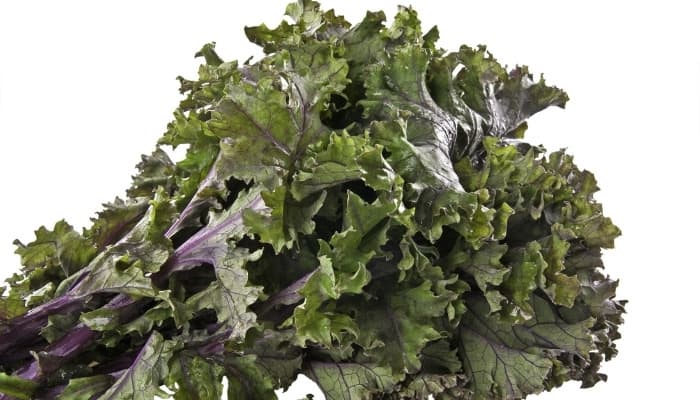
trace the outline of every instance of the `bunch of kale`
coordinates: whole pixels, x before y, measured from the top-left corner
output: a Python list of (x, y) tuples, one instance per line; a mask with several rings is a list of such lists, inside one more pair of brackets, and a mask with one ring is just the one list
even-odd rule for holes
[[(197, 54), (205, 59), (197, 80), (180, 79), (184, 99), (155, 151), (140, 163), (127, 197), (107, 205), (81, 234), (62, 220), (51, 230), (41, 227), (32, 243), (17, 245), (23, 268), (0, 294), (0, 399), (150, 399), (169, 388), (177, 399), (220, 399), (226, 376), (230, 399), (275, 399), (274, 390), (288, 387), (301, 372), (316, 382), (328, 399), (518, 399), (574, 380), (589, 386), (606, 377), (598, 372), (601, 362), (614, 356), (623, 303), (614, 300), (617, 283), (602, 274), (601, 248), (610, 248), (619, 232), (592, 197), (598, 186), (592, 174), (573, 165), (572, 156), (521, 142), (529, 116), (551, 105), (565, 106), (566, 93), (532, 78), (525, 66), (506, 71), (482, 46), (449, 53), (436, 47), (437, 29), (422, 34), (415, 11), (401, 7), (391, 27), (384, 26), (384, 13), (370, 13), (357, 26), (307, 0), (288, 5), (286, 20), (273, 30), (263, 25), (245, 29), (250, 39), (264, 48), (266, 56), (255, 63), (223, 62), (209, 44)], [(160, 146), (188, 146), (185, 158), (172, 162)]]

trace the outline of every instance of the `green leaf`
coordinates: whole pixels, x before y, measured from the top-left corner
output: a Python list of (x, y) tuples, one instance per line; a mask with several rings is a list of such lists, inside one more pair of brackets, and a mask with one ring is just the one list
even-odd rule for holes
[[(204, 160), (197, 160), (204, 165), (196, 165), (194, 169), (199, 170), (204, 169), (208, 171), (204, 177), (196, 177), (190, 174), (183, 186), (183, 190), (179, 194), (179, 200), (188, 200), (187, 204), (167, 231), (166, 236), (171, 237), (181, 230), (190, 227), (201, 227), (200, 216), (206, 212), (221, 209), (220, 199), (225, 199), (229, 194), (227, 183), (233, 172), (233, 162), (226, 157), (226, 144), (222, 141), (218, 154), (214, 160), (209, 160), (214, 151), (207, 150), (203, 156)], [(192, 161), (192, 157), (199, 157), (190, 150), (187, 161)], [(190, 185), (194, 186), (195, 182), (199, 183), (195, 192), (191, 193)], [(182, 161), (179, 166), (183, 165)]]
[(376, 190), (393, 191), (397, 182), (397, 176), (381, 155), (381, 147), (370, 145), (369, 139), (365, 136), (350, 136), (346, 131), (339, 135), (334, 133), (329, 136), (328, 143), (319, 142), (324, 145), (318, 149), (313, 147), (308, 151), (305, 159), (291, 186), (291, 192), (295, 199), (300, 200), (313, 193), (351, 181), (361, 179)]
[(250, 254), (247, 249), (231, 247), (225, 252), (220, 248), (212, 248), (211, 260), (216, 276), (216, 280), (212, 282), (208, 288), (187, 299), (187, 306), (194, 312), (206, 309), (215, 309), (217, 316), (217, 320), (225, 327), (231, 330), (230, 339), (241, 340), (249, 329), (256, 326), (257, 315), (247, 308), (257, 300), (262, 292), (262, 288), (249, 285), (247, 272), (244, 268), (247, 263), (258, 260), (262, 253), (262, 249)]
[[(330, 299), (337, 300), (344, 295), (362, 293), (363, 287), (372, 279), (366, 265), (380, 252), (380, 247), (388, 241), (386, 235), (390, 221), (389, 216), (397, 208), (393, 202), (379, 199), (370, 204), (366, 202), (359, 196), (349, 190), (346, 200), (342, 231), (334, 234), (329, 242), (319, 240), (319, 250), (318, 255), (319, 267), (298, 292), (304, 297), (304, 302), (295, 309), (293, 315), (293, 322), (298, 332), (298, 341), (302, 345), (307, 339), (331, 348), (333, 339), (340, 340), (347, 334), (356, 338), (357, 334), (356, 325), (348, 315), (322, 310), (323, 303)], [(293, 323), (291, 318), (288, 323)]]
[(563, 309), (561, 314), (564, 319), (571, 322), (576, 322), (591, 317), (596, 318), (596, 323), (591, 332), (595, 338), (596, 352), (590, 353), (591, 360), (590, 364), (584, 365), (567, 364), (576, 378), (575, 379), (581, 380), (584, 387), (590, 387), (602, 380), (606, 380), (606, 375), (598, 373), (603, 360), (609, 360), (617, 355), (617, 349), (614, 341), (620, 338), (619, 328), (623, 321), (626, 301), (615, 300), (615, 292), (619, 282), (611, 279), (600, 270), (602, 264), (600, 248), (587, 248), (580, 243), (574, 243), (565, 262), (567, 269), (574, 269), (581, 288), (579, 299), (572, 309)]
[(29, 279), (25, 278), (18, 274), (14, 274), (5, 281), (9, 284), (9, 293), (4, 295), (6, 288), (5, 286), (0, 287), (0, 333), (5, 333), (9, 328), (5, 328), (5, 322), (22, 315), (27, 312), (27, 308), (25, 304), (25, 299), (31, 292)]
[(21, 256), (21, 262), (23, 266), (23, 274), (14, 276), (6, 281), (10, 284), (10, 292), (8, 297), (0, 300), (0, 319), (5, 315), (9, 318), (25, 313), (25, 306), (31, 308), (46, 303), (61, 294), (58, 288), (64, 280), (86, 267), (96, 256), (97, 250), (88, 239), (76, 232), (72, 226), (63, 221), (58, 221), (51, 232), (43, 226), (35, 232), (37, 239), (26, 245), (16, 240), (16, 253)]
[(127, 191), (127, 195), (132, 199), (143, 197), (152, 197), (160, 186), (168, 192), (175, 188), (175, 166), (165, 151), (158, 147), (149, 155), (143, 155), (141, 162), (136, 166), (139, 172), (133, 179), (131, 188)]
[(467, 387), (467, 380), (465, 376), (461, 374), (420, 374), (411, 378), (410, 383), (406, 384), (398, 393), (402, 398), (413, 399), (429, 399), (431, 396), (437, 400), (460, 399), (468, 399), (471, 394)]
[(576, 298), (580, 291), (580, 286), (576, 277), (567, 275), (561, 272), (565, 269), (565, 259), (568, 253), (570, 246), (568, 240), (575, 238), (574, 233), (558, 224), (552, 225), (552, 236), (545, 238), (541, 241), (543, 246), (542, 253), (547, 265), (544, 271), (547, 283), (540, 288), (545, 291), (553, 303), (565, 306), (571, 308), (574, 304)]
[(450, 190), (436, 190), (432, 188), (426, 188), (421, 193), (416, 203), (415, 212), (415, 219), (424, 236), (433, 243), (442, 236), (444, 227), (448, 226), (455, 230), (476, 247), (482, 239), (489, 237), (494, 230), (490, 223), (495, 213), (491, 210), (482, 210), (479, 204), (479, 193), (467, 193)]
[(26, 245), (18, 241), (14, 241), (17, 246), (16, 252), (20, 257), (25, 272), (31, 272), (38, 269), (44, 269), (46, 274), (50, 274), (51, 269), (58, 267), (63, 271), (63, 277), (69, 276), (89, 263), (96, 253), (95, 248), (82, 236), (74, 230), (72, 226), (63, 221), (59, 221), (55, 225), (52, 232), (43, 227), (36, 231), (36, 240)]
[(354, 272), (360, 264), (364, 265), (380, 252), (380, 247), (388, 241), (387, 232), (392, 214), (397, 211), (397, 204), (389, 199), (379, 198), (370, 204), (352, 191), (348, 191), (342, 221), (342, 231), (334, 234), (329, 243), (333, 250), (322, 247), (320, 254), (329, 256), (333, 261), (336, 269), (340, 271)]
[(258, 211), (250, 209), (243, 211), (243, 218), (245, 225), (249, 228), (251, 233), (257, 234), (262, 242), (272, 245), (277, 254), (285, 248), (291, 248), (295, 241), (299, 239), (299, 234), (310, 234), (314, 231), (315, 223), (312, 219), (322, 206), (326, 195), (324, 191), (299, 201), (293, 199), (286, 186), (281, 186), (271, 192), (262, 192), (261, 196), (264, 201), (265, 209)]
[(294, 339), (294, 329), (264, 329), (260, 334), (255, 336), (249, 334), (248, 341), (240, 346), (248, 354), (255, 357), (254, 364), (261, 374), (265, 375), (271, 386), (276, 390), (281, 389), (285, 390), (296, 381), (298, 374), (302, 367), (302, 362), (303, 354), (302, 350), (291, 343)]
[(548, 159), (543, 161), (544, 166), (550, 174), (558, 176), (560, 180), (567, 183), (565, 192), (557, 194), (560, 200), (569, 200), (556, 203), (556, 207), (546, 210), (548, 219), (554, 223), (560, 223), (571, 230), (591, 247), (597, 247), (610, 248), (614, 247), (614, 239), (621, 234), (620, 229), (613, 224), (611, 220), (603, 215), (602, 205), (593, 200), (593, 193), (598, 189), (593, 175), (586, 170), (581, 171), (573, 162), (573, 157), (562, 151), (551, 153)]
[[(302, 157), (308, 146), (329, 133), (329, 129), (321, 122), (320, 114), (326, 107), (331, 94), (342, 92), (346, 84), (347, 64), (343, 59), (334, 56), (334, 45), (320, 41), (314, 41), (302, 47), (289, 47), (267, 60), (256, 82), (241, 81), (228, 85), (225, 99), (217, 105), (208, 124), (216, 135), (229, 141), (230, 151), (237, 161), (234, 176), (245, 181), (263, 176), (282, 178), (292, 174), (297, 167), (296, 163)], [(273, 189), (280, 181), (267, 181), (268, 188)]]
[(459, 70), (452, 84), (459, 89), (461, 98), (468, 107), (477, 112), (486, 119), (488, 126), (488, 134), (498, 137), (522, 137), (522, 131), (518, 129), (527, 118), (552, 105), (564, 107), (569, 98), (561, 89), (547, 86), (542, 76), (536, 83), (526, 66), (519, 66), (509, 72), (497, 62), (483, 45), (475, 49), (463, 45), (458, 52), (448, 55), (451, 71)]
[(177, 389), (174, 394), (175, 400), (186, 400), (190, 399), (207, 400), (220, 400), (223, 392), (223, 385), (222, 381), (224, 370), (221, 366), (208, 361), (191, 351), (184, 350), (177, 353), (170, 361), (170, 372), (168, 377), (169, 385), (172, 387), (174, 383), (177, 383)]
[(345, 49), (345, 57), (350, 61), (349, 66), (349, 76), (353, 82), (361, 82), (365, 80), (364, 72), (368, 65), (372, 64), (382, 57), (387, 46), (387, 42), (388, 38), (382, 34), (386, 17), (383, 11), (376, 12), (368, 11), (362, 21), (351, 28), (342, 38)]
[(104, 209), (98, 213), (98, 217), (92, 219), (92, 225), (89, 229), (85, 231), (85, 235), (91, 240), (98, 249), (102, 250), (109, 246), (113, 245), (121, 239), (140, 221), (149, 206), (149, 202), (147, 198), (140, 198), (136, 200), (123, 200), (116, 198), (113, 202), (104, 204)]
[(385, 393), (391, 393), (395, 384), (400, 380), (401, 374), (393, 374), (390, 368), (382, 367), (370, 364), (350, 363), (311, 362), (303, 372), (318, 385), (327, 400), (370, 400), (378, 397)]
[(290, 144), (296, 136), (288, 137), (297, 131), (293, 119), (288, 110), (285, 92), (277, 90), (274, 77), (266, 77), (254, 84), (243, 81), (239, 84), (228, 86), (226, 96), (213, 114), (209, 124), (220, 138), (228, 137), (229, 154), (239, 162), (234, 174), (238, 179), (246, 181), (264, 176), (276, 176), (283, 175), (288, 165), (292, 150)]
[(98, 400), (152, 400), (156, 394), (160, 393), (159, 387), (163, 384), (169, 372), (168, 364), (178, 344), (172, 341), (166, 341), (159, 333), (154, 331), (144, 345), (132, 363), (105, 393)]
[(423, 49), (407, 46), (390, 55), (385, 65), (378, 65), (372, 69), (366, 82), (367, 100), (362, 103), (366, 108), (369, 115), (376, 115), (377, 120), (386, 120), (372, 124), (371, 136), (391, 153), (388, 162), (411, 186), (417, 192), (429, 187), (435, 189), (449, 189), (459, 192), (464, 191), (449, 159), (457, 138), (457, 124), (451, 116), (434, 103), (426, 87), (425, 77), (429, 56)]
[(79, 318), (79, 316), (75, 314), (56, 314), (48, 316), (48, 323), (41, 330), (41, 335), (47, 342), (52, 343), (65, 336), (76, 324)]
[(573, 324), (569, 324), (559, 317), (557, 310), (546, 300), (537, 296), (531, 296), (532, 319), (522, 324), (512, 324), (490, 314), (489, 306), (483, 297), (472, 295), (467, 300), (469, 311), (463, 318), (459, 333), (460, 351), (465, 371), (469, 377), (474, 391), (474, 398), (478, 400), (523, 398), (529, 394), (538, 393), (546, 388), (546, 382), (558, 356), (566, 353), (578, 356), (585, 361), (593, 345), (590, 329), (594, 321), (589, 319)]
[(392, 155), (387, 159), (392, 166), (406, 181), (411, 182), (412, 189), (418, 192), (428, 187), (435, 189), (448, 189), (458, 192), (464, 192), (450, 160), (457, 140), (458, 128), (456, 120), (436, 104), (428, 90), (425, 78), (432, 52), (415, 45), (421, 42), (419, 23), (413, 10), (402, 9), (397, 16), (397, 21), (388, 33), (392, 40), (415, 38), (415, 42), (411, 41), (405, 45), (394, 48), (386, 55), (386, 60), (369, 67), (365, 83), (367, 99), (360, 101), (367, 115), (379, 120), (371, 125), (371, 134), (376, 141), (384, 146)]
[[(446, 260), (446, 264), (451, 267), (458, 268), (471, 275), (479, 288), (489, 301), (492, 311), (496, 311), (500, 309), (500, 304), (492, 302), (491, 300), (498, 298), (498, 289), (501, 285), (508, 274), (509, 270), (501, 261), (508, 250), (508, 245), (491, 242), (477, 250), (466, 247), (466, 243), (460, 241), (451, 251)], [(494, 292), (492, 297), (489, 293)]]
[(263, 47), (264, 52), (268, 54), (285, 49), (299, 46), (303, 40), (309, 37), (318, 38), (323, 31), (329, 29), (337, 33), (348, 26), (347, 22), (341, 17), (336, 17), (332, 10), (323, 14), (318, 2), (307, 0), (298, 0), (287, 5), (285, 15), (292, 19), (293, 25), (284, 20), (277, 28), (271, 29), (264, 25), (253, 27), (245, 27), (245, 33), (250, 41)]
[(116, 348), (125, 335), (137, 335), (142, 338), (147, 338), (151, 331), (157, 326), (161, 326), (164, 321), (172, 318), (172, 311), (163, 303), (160, 303), (150, 308), (138, 317), (126, 323), (119, 323), (122, 319), (119, 312), (102, 308), (91, 312), (81, 314), (81, 321), (93, 331), (103, 332), (99, 343), (109, 348)]
[(91, 400), (102, 394), (113, 385), (115, 379), (109, 375), (99, 375), (95, 376), (71, 379), (66, 387), (57, 398), (57, 400)]
[(245, 399), (278, 400), (275, 391), (276, 387), (274, 377), (267, 373), (265, 369), (257, 363), (257, 357), (254, 355), (245, 355), (227, 358), (225, 366), (227, 376), (229, 380), (228, 395), (229, 399)]
[(415, 373), (421, 369), (420, 355), (426, 344), (443, 337), (437, 329), (436, 318), (445, 315), (447, 306), (455, 298), (448, 295), (437, 296), (431, 289), (431, 284), (428, 280), (415, 287), (408, 287), (390, 294), (388, 299), (358, 305), (356, 309), (358, 329), (361, 334), (357, 341), (363, 348), (366, 355), (378, 365), (390, 366), (393, 371)]
[(508, 221), (510, 216), (514, 214), (514, 210), (509, 204), (504, 202), (498, 208), (492, 222), (494, 231), (493, 233), (494, 239), (502, 240), (506, 237), (507, 231)]
[(344, 292), (359, 293), (361, 289), (369, 280), (369, 274), (364, 266), (360, 266), (354, 275), (345, 275), (344, 278), (337, 279), (330, 258), (323, 256), (318, 258), (320, 263), (319, 269), (314, 272), (298, 292), (305, 301), (294, 310), (293, 317), (288, 320), (286, 325), (293, 325), (297, 331), (297, 343), (303, 346), (307, 340), (327, 346), (332, 348), (334, 339), (341, 340), (345, 332), (357, 337), (357, 329), (356, 325), (349, 316), (332, 312), (324, 312), (321, 308), (324, 302), (330, 299), (338, 299)]
[(27, 400), (31, 399), (34, 392), (39, 386), (38, 383), (15, 376), (10, 376), (0, 371), (0, 393), (10, 396), (18, 400)]
[(523, 318), (528, 319), (532, 315), (534, 311), (531, 306), (530, 301), (531, 293), (540, 286), (544, 286), (543, 279), (543, 274), (548, 265), (540, 252), (541, 246), (536, 242), (530, 242), (523, 248), (511, 249), (508, 256), (510, 260), (508, 263), (510, 270), (508, 275), (503, 282), (503, 288), (509, 298), (518, 309), (511, 313), (519, 313)]
[(70, 294), (74, 296), (86, 296), (94, 293), (105, 292), (115, 292), (138, 296), (155, 297), (155, 290), (150, 279), (144, 274), (157, 272), (169, 257), (172, 251), (172, 246), (170, 242), (164, 235), (165, 230), (170, 226), (174, 217), (174, 209), (163, 193), (159, 191), (143, 218), (118, 242), (101, 253), (85, 268), (86, 276), (76, 285), (70, 289)]
[(569, 227), (579, 236), (585, 240), (590, 246), (608, 248), (614, 248), (614, 239), (622, 234), (620, 229), (614, 224), (610, 218), (598, 214), (587, 218), (578, 218), (573, 222), (565, 225)]
[(422, 371), (430, 373), (442, 373), (447, 372), (456, 373), (461, 371), (462, 365), (458, 357), (456, 348), (451, 348), (451, 344), (446, 340), (440, 340), (430, 343), (424, 348), (421, 354), (421, 359)]

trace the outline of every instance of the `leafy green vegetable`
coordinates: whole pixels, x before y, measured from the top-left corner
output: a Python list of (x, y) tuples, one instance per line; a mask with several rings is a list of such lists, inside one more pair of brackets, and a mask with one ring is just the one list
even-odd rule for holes
[(31, 394), (35, 391), (38, 386), (38, 383), (18, 377), (13, 376), (9, 376), (4, 373), (0, 373), (0, 392), (18, 399), (22, 400), (31, 398)]
[(131, 399), (153, 399), (155, 394), (160, 393), (159, 385), (169, 373), (168, 362), (172, 356), (173, 348), (179, 343), (170, 341), (164, 341), (163, 337), (157, 332), (153, 332), (130, 366), (125, 370), (121, 372), (120, 376), (99, 399), (104, 400)]
[[(309, 0), (289, 4), (284, 21), (277, 27), (247, 27), (244, 33), (266, 53), (262, 59), (241, 64), (219, 58), (212, 42), (196, 53), (205, 60), (195, 80), (179, 78), (184, 98), (153, 153), (143, 156), (126, 198), (108, 203), (83, 233), (61, 220), (51, 230), (41, 227), (31, 243), (16, 242), (22, 267), (0, 291), (0, 399), (151, 399), (168, 388), (177, 399), (219, 399), (227, 377), (230, 399), (273, 399), (302, 373), (317, 383), (328, 400), (395, 399), (520, 399), (576, 379), (586, 388), (607, 377), (598, 372), (603, 361), (614, 357), (625, 302), (614, 300), (617, 283), (603, 273), (601, 248), (611, 248), (620, 232), (593, 197), (598, 188), (592, 173), (578, 168), (564, 151), (551, 153), (523, 141), (528, 117), (550, 106), (564, 107), (568, 96), (561, 90), (534, 79), (526, 67), (503, 68), (483, 46), (450, 52), (437, 47), (437, 27), (423, 33), (415, 10), (401, 7), (389, 27), (382, 12), (371, 12), (356, 26)], [(187, 146), (183, 160), (170, 161), (166, 147)]]

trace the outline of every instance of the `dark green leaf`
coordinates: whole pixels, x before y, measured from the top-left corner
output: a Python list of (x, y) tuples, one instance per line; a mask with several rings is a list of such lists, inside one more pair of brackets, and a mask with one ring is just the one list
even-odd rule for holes
[(106, 375), (99, 375), (97, 376), (71, 379), (66, 387), (57, 398), (57, 400), (92, 400), (103, 393), (112, 386), (115, 380), (112, 376)]
[[(224, 60), (211, 41), (194, 54), (204, 60), (193, 79), (178, 77), (182, 99), (153, 153), (142, 157), (125, 199), (106, 204), (81, 235), (62, 220), (51, 230), (40, 228), (34, 241), (17, 249), (24, 267), (0, 288), (0, 372), (0, 398), (148, 399), (167, 396), (163, 384), (179, 399), (220, 399), (224, 376), (229, 380), (228, 396), (233, 399), (277, 399), (275, 392), (289, 387), (302, 372), (315, 381), (329, 400), (427, 399), (516, 400), (578, 379), (585, 388), (607, 378), (599, 372), (603, 362), (615, 356), (625, 302), (615, 299), (618, 282), (604, 274), (600, 248), (611, 248), (620, 232), (593, 197), (599, 188), (593, 174), (576, 166), (571, 155), (521, 142), (530, 116), (550, 106), (565, 106), (566, 93), (533, 77), (525, 66), (506, 70), (483, 46), (450, 52), (439, 47), (437, 26), (424, 33), (416, 10), (401, 6), (388, 27), (384, 12), (369, 12), (357, 26), (312, 0), (299, 0), (287, 6), (285, 19), (274, 28), (263, 25), (245, 28), (249, 40), (263, 47), (264, 56), (242, 62)], [(185, 146), (181, 160), (170, 160), (168, 147)]]
[(170, 374), (168, 379), (172, 381), (170, 386), (176, 382), (178, 387), (174, 395), (175, 400), (187, 400), (191, 399), (206, 400), (220, 400), (223, 392), (223, 367), (207, 360), (190, 351), (180, 351), (170, 360)]
[(364, 348), (364, 352), (377, 364), (391, 367), (392, 371), (414, 373), (421, 369), (421, 363), (420, 358), (421, 352), (428, 342), (440, 339), (442, 335), (437, 330), (436, 318), (445, 315), (448, 304), (452, 299), (448, 295), (438, 296), (432, 292), (430, 282), (426, 281), (419, 286), (396, 291), (387, 300), (371, 302), (357, 309), (357, 324), (361, 333), (358, 343)]
[(391, 369), (369, 364), (347, 363), (333, 363), (313, 362), (303, 371), (307, 376), (319, 385), (327, 400), (370, 400), (378, 397), (385, 393), (391, 393), (394, 386), (401, 376), (392, 374)]
[(469, 310), (462, 321), (459, 337), (460, 343), (460, 354), (464, 362), (464, 369), (472, 382), (475, 399), (516, 399), (545, 390), (546, 381), (559, 355), (566, 353), (587, 359), (588, 353), (592, 348), (593, 340), (590, 331), (593, 321), (589, 319), (571, 325), (559, 317), (556, 309), (546, 300), (537, 296), (531, 296), (532, 319), (522, 324), (512, 324), (506, 321), (501, 321), (498, 316), (489, 316), (490, 310), (485, 300), (478, 296), (470, 296), (467, 302)]

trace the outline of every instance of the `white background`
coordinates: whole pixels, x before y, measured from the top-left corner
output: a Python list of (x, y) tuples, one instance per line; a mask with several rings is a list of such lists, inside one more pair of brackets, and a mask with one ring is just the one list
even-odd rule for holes
[[(696, 322), (698, 269), (697, 252), (698, 200), (698, 136), (700, 132), (700, 64), (697, 19), (690, 2), (583, 2), (413, 1), (426, 27), (439, 24), (444, 49), (457, 49), (459, 44), (487, 44), (500, 62), (527, 64), (537, 73), (544, 72), (548, 82), (567, 90), (571, 98), (566, 110), (548, 110), (532, 119), (528, 139), (552, 150), (567, 146), (581, 167), (594, 171), (602, 189), (597, 198), (625, 234), (605, 256), (609, 274), (621, 279), (619, 297), (630, 299), (619, 357), (602, 368), (611, 378), (588, 391), (571, 384), (537, 399), (692, 398), (696, 379), (698, 353)], [(123, 194), (140, 154), (150, 152), (180, 100), (175, 76), (195, 77), (198, 62), (191, 56), (206, 42), (215, 41), (223, 58), (243, 60), (260, 52), (245, 40), (242, 27), (265, 22), (276, 27), (287, 1), (230, 2), (152, 2), (0, 1), (0, 277), (4, 278), (19, 266), (11, 240), (31, 241), (34, 228), (64, 218), (77, 227), (85, 226), (101, 204)], [(382, 9), (392, 16), (396, 1), (324, 1), (325, 8), (334, 8), (356, 23), (367, 9)], [(287, 399), (294, 399), (312, 388), (302, 385)]]

